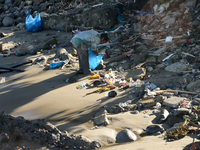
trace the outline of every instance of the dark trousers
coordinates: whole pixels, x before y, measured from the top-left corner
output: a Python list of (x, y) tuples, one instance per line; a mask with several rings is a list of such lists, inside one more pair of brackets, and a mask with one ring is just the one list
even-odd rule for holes
[(87, 75), (85, 74), (90, 74), (91, 72), (91, 70), (89, 66), (89, 57), (88, 50), (82, 50), (79, 48), (76, 49), (77, 51), (79, 62), (79, 68), (82, 69), (84, 74)]

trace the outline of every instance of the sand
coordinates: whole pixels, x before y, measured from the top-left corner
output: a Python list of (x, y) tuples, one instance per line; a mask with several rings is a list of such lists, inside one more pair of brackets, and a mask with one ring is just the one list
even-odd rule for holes
[[(151, 125), (155, 116), (150, 109), (146, 112), (151, 116), (147, 118), (143, 117), (147, 114), (143, 111), (138, 114), (133, 114), (130, 112), (115, 114), (109, 114), (108, 117), (110, 124), (107, 126), (101, 126), (97, 129), (91, 130), (94, 125), (92, 120), (96, 112), (103, 108), (106, 105), (111, 106), (120, 102), (124, 102), (130, 99), (129, 95), (129, 91), (138, 91), (141, 89), (129, 89), (122, 92), (118, 92), (118, 95), (114, 98), (105, 98), (105, 93), (97, 94), (93, 94), (86, 96), (84, 95), (87, 93), (97, 89), (96, 88), (86, 89), (88, 88), (78, 89), (76, 87), (81, 85), (82, 82), (88, 83), (92, 82), (88, 78), (82, 75), (77, 76), (79, 81), (69, 84), (64, 81), (78, 69), (78, 63), (73, 68), (65, 68), (62, 70), (56, 69), (44, 71), (41, 66), (28, 64), (18, 67), (18, 69), (25, 69), (25, 72), (13, 72), (0, 74), (0, 77), (6, 77), (6, 82), (0, 84), (0, 110), (17, 117), (18, 116), (22, 116), (26, 119), (35, 119), (44, 118), (56, 125), (59, 129), (68, 131), (70, 134), (83, 135), (93, 140), (99, 141), (102, 145), (101, 149), (108, 150), (119, 150), (123, 149), (132, 150), (154, 150), (167, 149), (181, 150), (189, 144), (198, 141), (195, 136), (189, 135), (182, 139), (172, 142), (166, 142), (162, 135), (152, 136), (139, 136), (144, 131), (148, 125)], [(8, 33), (8, 35), (0, 40), (1, 44), (3, 43), (5, 48), (13, 48), (13, 43), (17, 43), (21, 41), (26, 41), (24, 47), (31, 45), (38, 46), (53, 37), (46, 37), (47, 33), (55, 33), (58, 40), (61, 44), (67, 41), (69, 42), (71, 35), (70, 33), (53, 31), (44, 31), (37, 33), (28, 33), (24, 30), (14, 32), (9, 28), (0, 28), (0, 32)], [(117, 133), (123, 129), (131, 129), (138, 137), (138, 140), (133, 142), (117, 144), (115, 142)], [(0, 65), (8, 65), (19, 62), (22, 62), (26, 60), (39, 58), (43, 55), (28, 55), (20, 57), (12, 55), (12, 56), (0, 58)], [(54, 57), (55, 53), (54, 52), (58, 47), (50, 53), (44, 56)], [(36, 40), (40, 42), (32, 42)], [(72, 47), (68, 47), (68, 49), (72, 49)], [(41, 147), (37, 149), (43, 149)]]

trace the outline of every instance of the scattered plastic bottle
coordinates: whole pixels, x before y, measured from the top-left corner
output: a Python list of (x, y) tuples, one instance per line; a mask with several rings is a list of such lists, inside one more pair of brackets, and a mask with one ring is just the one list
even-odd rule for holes
[(81, 86), (82, 84), (82, 87), (85, 87), (85, 82), (82, 82)]

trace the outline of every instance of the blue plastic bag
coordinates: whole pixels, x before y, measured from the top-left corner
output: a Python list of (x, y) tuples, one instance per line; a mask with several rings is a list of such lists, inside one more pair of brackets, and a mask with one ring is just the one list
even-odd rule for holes
[(57, 68), (65, 64), (65, 62), (63, 61), (61, 62), (59, 62), (51, 63), (50, 66), (51, 69)]
[(36, 16), (34, 19), (30, 13), (26, 18), (26, 28), (27, 32), (37, 32), (42, 30), (41, 25), (41, 18), (39, 13), (38, 12)]
[(90, 46), (88, 50), (89, 56), (89, 66), (91, 70), (93, 70), (100, 64), (102, 59), (104, 55), (102, 54), (98, 56), (97, 56), (92, 52)]

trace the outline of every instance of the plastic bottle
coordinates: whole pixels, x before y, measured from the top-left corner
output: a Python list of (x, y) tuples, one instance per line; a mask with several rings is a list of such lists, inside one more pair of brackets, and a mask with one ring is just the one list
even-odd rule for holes
[(134, 79), (133, 81), (131, 76), (130, 78), (129, 85), (129, 87), (134, 87), (135, 86)]
[(82, 82), (82, 87), (85, 87), (85, 82)]

